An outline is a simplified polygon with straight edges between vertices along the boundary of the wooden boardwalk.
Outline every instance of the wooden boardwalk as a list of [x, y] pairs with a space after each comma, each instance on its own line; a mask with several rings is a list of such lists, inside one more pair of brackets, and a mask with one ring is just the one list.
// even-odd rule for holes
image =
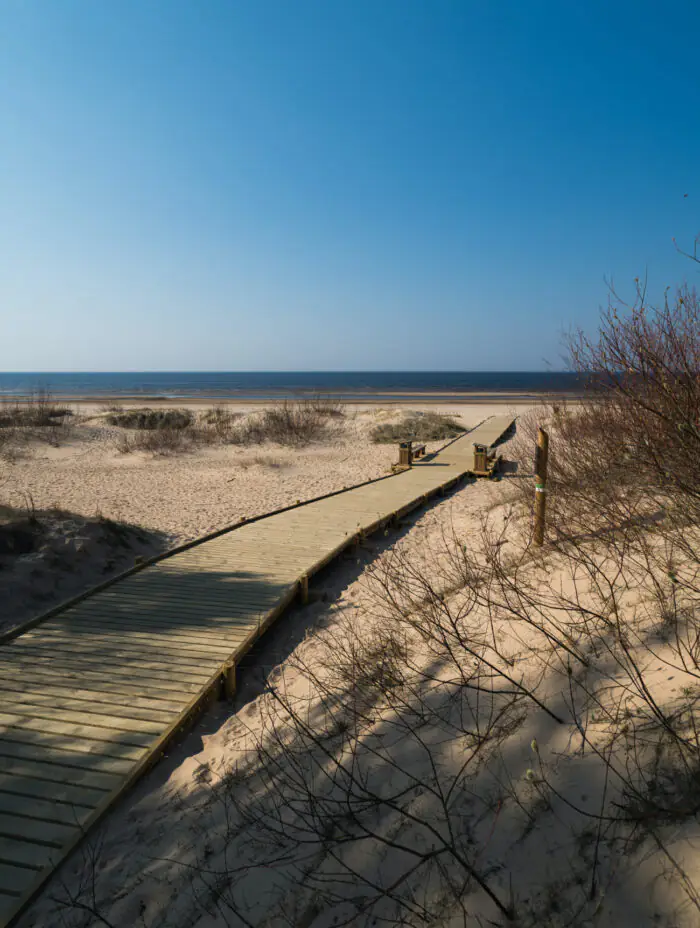
[[270, 623], [305, 589], [309, 577], [356, 540], [419, 505], [430, 496], [453, 485], [472, 469], [472, 442], [491, 445], [512, 427], [512, 416], [495, 417], [403, 473], [256, 520], [155, 562], [0, 644], [0, 926], [9, 925], [95, 821], [161, 755], [168, 741], [224, 686], [235, 688], [235, 665]]

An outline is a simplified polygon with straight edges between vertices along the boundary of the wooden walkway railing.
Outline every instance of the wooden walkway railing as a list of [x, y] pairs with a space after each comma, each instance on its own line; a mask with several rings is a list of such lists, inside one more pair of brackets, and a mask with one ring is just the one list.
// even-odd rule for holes
[[88, 829], [145, 770], [161, 756], [166, 745], [224, 685], [233, 692], [236, 665], [257, 638], [308, 585], [307, 579], [354, 541], [416, 507], [432, 495], [456, 483], [471, 470], [473, 441], [491, 445], [512, 427], [513, 417], [494, 417], [408, 471], [251, 522], [157, 561], [36, 624], [30, 623], [0, 646], [0, 926], [12, 923]]

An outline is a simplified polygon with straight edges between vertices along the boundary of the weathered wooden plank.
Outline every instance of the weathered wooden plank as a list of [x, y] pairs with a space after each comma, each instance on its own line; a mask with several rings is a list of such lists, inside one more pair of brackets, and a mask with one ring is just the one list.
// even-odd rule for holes
[[[220, 626], [220, 631], [211, 630], [209, 635], [205, 623], [198, 626], [195, 616], [175, 622], [170, 619], [152, 616], [128, 617], [122, 619], [110, 617], [105, 623], [105, 633], [112, 633], [122, 627], [126, 636], [142, 635], [146, 637], [164, 637], [175, 642], [190, 642], [193, 637], [197, 636], [198, 628], [202, 629], [202, 641], [211, 642], [211, 647], [219, 647], [225, 645], [235, 646], [247, 633], [248, 626], [256, 622], [234, 621]], [[80, 626], [77, 622], [75, 626], [77, 630], [74, 634], [82, 634]], [[87, 627], [99, 630], [99, 625], [91, 625]], [[67, 631], [67, 636], [72, 633]]]
[[81, 827], [91, 815], [93, 810], [83, 805], [60, 803], [48, 799], [35, 796], [29, 797], [6, 792], [0, 790], [0, 815], [6, 814], [52, 824], [60, 824], [75, 827]]
[[89, 713], [111, 718], [115, 721], [135, 721], [158, 725], [158, 731], [165, 725], [169, 724], [178, 713], [177, 709], [166, 712], [162, 712], [125, 705], [119, 705], [99, 697], [81, 700], [49, 694], [6, 691], [0, 687], [0, 706], [7, 711], [18, 711], [26, 713], [41, 713], [50, 710], [60, 710], [62, 717], [67, 713]]
[[35, 873], [47, 866], [58, 862], [60, 856], [56, 849], [48, 846], [26, 841], [16, 838], [5, 838], [0, 835], [0, 861], [7, 862], [14, 860], [16, 865], [34, 869]]
[[[79, 722], [63, 722], [59, 720], [34, 717], [15, 712], [0, 711], [0, 734], [6, 737], [16, 731], [44, 733], [52, 736], [59, 735], [73, 736], [97, 742], [101, 745], [122, 745], [146, 748], [154, 739], [154, 734], [150, 732], [135, 731], [130, 728], [115, 729]], [[130, 726], [137, 723], [125, 720]], [[91, 716], [87, 713], [83, 715], [87, 719]]]
[[8, 689], [0, 680], [0, 705], [6, 708], [20, 704], [30, 706], [40, 706], [45, 705], [75, 711], [94, 711], [120, 717], [157, 721], [162, 725], [170, 722], [173, 717], [177, 715], [180, 707], [176, 705], [169, 711], [126, 703], [122, 704], [110, 700], [105, 694], [94, 693], [80, 697], [47, 693], [44, 687], [37, 687], [33, 690], [19, 689], [15, 686]]
[[[35, 750], [27, 755], [39, 760], [46, 758], [56, 750], [66, 751], [72, 754], [98, 755], [119, 760], [139, 761], [147, 752], [146, 747], [140, 747], [113, 741], [98, 739], [91, 739], [70, 735], [66, 732], [54, 732], [36, 731], [19, 727], [5, 727], [0, 732], [0, 756], [5, 753], [9, 744], [13, 742], [30, 746]], [[133, 763], [127, 766], [127, 770], [132, 767]]]
[[94, 808], [104, 801], [108, 793], [104, 791], [80, 786], [73, 782], [67, 783], [62, 783], [51, 780], [37, 779], [26, 774], [29, 764], [22, 767], [9, 770], [3, 764], [3, 775], [0, 775], [0, 793], [35, 798], [47, 799], [55, 802], [81, 806], [90, 809]]
[[150, 604], [158, 606], [164, 610], [170, 610], [196, 607], [199, 598], [200, 612], [207, 608], [228, 609], [232, 607], [247, 607], [260, 608], [276, 601], [292, 584], [285, 584], [278, 592], [263, 594], [262, 592], [257, 594], [231, 590], [211, 590], [202, 586], [198, 591], [195, 585], [190, 587], [183, 585], [178, 581], [150, 585], [139, 590], [125, 590], [123, 596], [116, 597], [113, 593], [100, 602], [106, 606], [117, 604], [121, 611], [143, 608]]
[[[205, 643], [198, 641], [195, 633], [189, 638], [160, 629], [157, 633], [131, 628], [128, 624], [116, 622], [111, 626], [85, 624], [81, 626], [76, 623], [71, 630], [44, 629], [44, 634], [35, 638], [52, 642], [71, 643], [77, 640], [86, 640], [98, 647], [102, 642], [113, 642], [119, 637], [125, 642], [144, 644], [144, 647], [157, 646], [167, 653], [174, 651], [196, 655], [219, 654], [232, 646], [243, 637], [239, 634], [228, 639], [222, 638], [215, 643]], [[34, 636], [27, 640], [35, 640]]]
[[54, 689], [70, 689], [82, 687], [122, 696], [139, 695], [167, 703], [178, 702], [183, 706], [188, 700], [188, 696], [200, 688], [195, 684], [186, 684], [171, 680], [167, 683], [155, 682], [148, 679], [134, 683], [130, 676], [125, 679], [114, 677], [108, 678], [104, 672], [72, 672], [53, 670], [49, 664], [37, 671], [35, 665], [32, 662], [16, 666], [0, 668], [0, 682], [16, 681], [18, 686], [26, 683], [41, 682], [49, 692]]
[[137, 649], [150, 659], [155, 655], [161, 655], [169, 661], [178, 662], [183, 657], [192, 661], [215, 659], [230, 646], [225, 642], [217, 645], [199, 646], [194, 642], [187, 643], [170, 640], [165, 634], [154, 636], [145, 635], [135, 643], [130, 638], [128, 625], [122, 628], [98, 629], [91, 627], [69, 633], [47, 633], [23, 640], [24, 636], [17, 640], [23, 644], [15, 644], [13, 654], [23, 647], [39, 647], [51, 649], [57, 654], [67, 650], [92, 649], [94, 654], [95, 650], [103, 646], [112, 649], [118, 648], [128, 650]]
[[0, 812], [0, 836], [7, 838], [16, 838], [51, 847], [59, 848], [74, 838], [76, 831], [80, 831], [77, 826], [35, 820], [16, 815]]
[[15, 866], [9, 863], [0, 862], [0, 891], [6, 894], [18, 896], [25, 890], [29, 888], [36, 879], [37, 875], [36, 870], [21, 866]]
[[88, 770], [92, 772], [114, 774], [121, 778], [132, 769], [134, 761], [139, 759], [145, 752], [120, 746], [120, 755], [103, 753], [99, 754], [94, 750], [96, 746], [94, 742], [81, 742], [76, 739], [54, 739], [53, 743], [45, 737], [39, 745], [36, 737], [18, 731], [12, 733], [11, 739], [0, 735], [0, 757], [15, 760], [24, 760], [49, 765], [55, 762], [57, 767], [74, 767], [78, 770]]
[[36, 661], [23, 662], [17, 660], [17, 666], [10, 668], [0, 668], [0, 676], [9, 679], [18, 678], [23, 679], [27, 675], [47, 680], [47, 687], [52, 683], [65, 686], [72, 684], [78, 686], [84, 683], [99, 684], [101, 689], [105, 684], [117, 684], [120, 688], [119, 692], [126, 692], [122, 687], [143, 684], [144, 690], [148, 689], [151, 695], [161, 692], [169, 699], [176, 698], [185, 693], [193, 694], [202, 688], [199, 684], [176, 678], [171, 674], [161, 680], [156, 678], [153, 673], [143, 675], [135, 672], [127, 672], [121, 673], [109, 667], [99, 670], [89, 670], [84, 667], [77, 671], [73, 668], [53, 668], [50, 662], [40, 664]]
[[81, 659], [86, 656], [99, 662], [125, 659], [130, 666], [143, 664], [157, 668], [169, 668], [176, 672], [209, 676], [208, 667], [212, 670], [225, 659], [231, 649], [223, 649], [216, 653], [192, 653], [174, 651], [152, 644], [132, 645], [117, 636], [112, 639], [102, 639], [99, 643], [77, 642], [73, 644], [38, 638], [24, 644], [16, 645], [14, 650], [24, 655], [49, 655], [60, 661], [64, 655], [75, 655]]
[[116, 716], [104, 713], [105, 707], [94, 703], [88, 703], [81, 709], [51, 706], [45, 703], [37, 704], [20, 701], [10, 704], [4, 700], [0, 705], [0, 723], [10, 717], [24, 718], [51, 721], [64, 721], [81, 725], [89, 723], [92, 727], [103, 729], [156, 735], [163, 729], [164, 723], [159, 720], [145, 720], [122, 716]]
[[125, 600], [120, 609], [113, 605], [105, 606], [103, 615], [106, 621], [120, 621], [137, 624], [141, 621], [149, 621], [158, 620], [167, 622], [173, 621], [173, 631], [178, 632], [177, 620], [181, 620], [185, 623], [196, 623], [196, 627], [201, 628], [203, 635], [210, 634], [214, 636], [228, 635], [228, 628], [235, 629], [236, 625], [244, 624], [246, 620], [268, 610], [268, 606], [264, 604], [256, 606], [229, 604], [224, 608], [207, 607], [205, 603], [197, 610], [194, 604], [173, 606], [154, 600], [145, 603], [139, 600], [132, 603]]
[[107, 662], [101, 666], [98, 658], [81, 660], [77, 655], [74, 659], [59, 658], [54, 659], [51, 655], [27, 652], [17, 653], [10, 659], [0, 660], [0, 671], [5, 664], [14, 663], [32, 667], [38, 673], [44, 665], [56, 669], [62, 668], [67, 671], [90, 672], [121, 679], [135, 677], [152, 680], [170, 681], [177, 680], [196, 687], [198, 683], [204, 683], [208, 678], [208, 674], [191, 672], [183, 673], [174, 669], [170, 673], [160, 665], [155, 666], [146, 662], [139, 663], [125, 660], [119, 664], [117, 669]]
[[69, 799], [73, 790], [79, 790], [87, 796], [101, 797], [117, 788], [123, 778], [121, 774], [98, 771], [61, 764], [52, 759], [42, 761], [3, 756], [2, 761], [3, 774], [0, 778], [0, 787], [12, 792], [12, 784], [19, 784], [17, 791], [23, 792], [26, 783], [27, 789], [34, 788], [36, 784], [45, 784], [55, 798], [60, 799], [64, 790]]
[[[205, 622], [209, 622], [214, 618], [234, 618], [239, 616], [252, 615], [267, 611], [280, 597], [248, 600], [240, 599], [212, 598], [203, 593], [199, 603], [196, 596], [184, 594], [169, 601], [158, 597], [155, 591], [147, 595], [137, 596], [130, 593], [120, 599], [117, 614], [135, 613], [147, 616], [151, 613], [168, 617], [193, 617], [200, 615]], [[105, 606], [112, 605], [105, 602]]]
[[279, 588], [274, 591], [252, 591], [238, 590], [234, 587], [208, 587], [204, 585], [188, 584], [181, 580], [170, 581], [164, 580], [143, 587], [138, 590], [134, 588], [124, 591], [123, 595], [116, 597], [113, 592], [102, 600], [106, 606], [112, 602], [118, 602], [121, 609], [145, 606], [149, 603], [154, 603], [166, 609], [184, 605], [196, 605], [199, 601], [201, 609], [208, 607], [225, 608], [238, 605], [243, 606], [262, 607], [277, 600], [293, 584], [289, 583], [279, 584]]

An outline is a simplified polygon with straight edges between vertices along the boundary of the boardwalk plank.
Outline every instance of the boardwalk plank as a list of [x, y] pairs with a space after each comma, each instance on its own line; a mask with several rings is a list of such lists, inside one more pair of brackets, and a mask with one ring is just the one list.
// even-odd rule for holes
[[25, 818], [21, 816], [0, 812], [0, 836], [6, 838], [17, 838], [49, 847], [58, 848], [73, 840], [79, 828], [75, 826], [34, 820]]
[[[17, 731], [43, 733], [51, 735], [61, 735], [74, 736], [94, 741], [102, 745], [122, 745], [146, 748], [154, 739], [154, 733], [134, 730], [126, 726], [122, 729], [115, 729], [88, 724], [84, 722], [75, 722], [29, 716], [15, 712], [0, 711], [0, 734], [7, 737], [9, 733]], [[90, 718], [89, 712], [81, 715], [86, 720]], [[130, 726], [138, 723], [123, 720]]]
[[31, 869], [0, 862], [0, 892], [11, 895], [19, 896], [21, 892], [30, 887], [36, 879], [37, 875], [36, 871]]
[[25, 764], [22, 768], [3, 767], [4, 775], [0, 776], [0, 793], [28, 797], [34, 797], [72, 805], [78, 805], [90, 809], [94, 808], [106, 798], [107, 792], [84, 786], [76, 785], [73, 781], [59, 785], [55, 780], [37, 779], [28, 774], [27, 770], [35, 771], [36, 767]]
[[98, 773], [107, 773], [119, 776], [120, 779], [132, 769], [134, 761], [140, 759], [145, 752], [126, 748], [120, 757], [103, 753], [99, 754], [94, 751], [95, 742], [82, 742], [65, 738], [54, 739], [53, 743], [47, 738], [42, 739], [41, 745], [37, 743], [37, 739], [19, 731], [8, 738], [0, 736], [0, 757], [12, 760], [26, 760], [31, 762], [49, 765], [53, 762], [58, 767], [62, 768], [67, 766]]
[[60, 803], [48, 799], [35, 796], [29, 797], [6, 792], [0, 790], [0, 815], [7, 814], [36, 821], [52, 824], [60, 824], [73, 827], [80, 827], [87, 821], [93, 810], [83, 805]]
[[17, 865], [35, 868], [35, 872], [51, 864], [55, 864], [59, 858], [59, 854], [55, 848], [45, 846], [15, 838], [5, 838], [0, 835], [0, 861], [7, 863], [13, 859]]

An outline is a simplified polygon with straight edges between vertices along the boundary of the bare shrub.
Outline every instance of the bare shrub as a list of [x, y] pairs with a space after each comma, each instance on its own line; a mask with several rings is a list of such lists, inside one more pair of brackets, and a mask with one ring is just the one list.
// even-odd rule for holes
[[122, 431], [121, 433], [117, 434], [112, 441], [112, 445], [117, 453], [122, 454], [128, 454], [135, 450], [134, 440], [130, 435]]
[[592, 379], [594, 388], [612, 414], [616, 414], [620, 433], [616, 443], [626, 445], [639, 478], [654, 486], [680, 490], [690, 498], [700, 499], [700, 304], [697, 293], [686, 287], [679, 289], [674, 298], [666, 298], [662, 307], [649, 306], [644, 289], [638, 285], [634, 302], [628, 307], [617, 296], [602, 317], [597, 337], [590, 338], [581, 333], [569, 340], [569, 348], [572, 367]]
[[345, 417], [346, 411], [344, 404], [337, 400], [319, 395], [305, 401], [314, 412], [326, 418], [335, 419], [339, 419]]
[[229, 437], [232, 429], [236, 421], [242, 417], [241, 413], [232, 411], [222, 404], [218, 404], [199, 414], [199, 425], [210, 430], [219, 441], [226, 441]]
[[156, 429], [150, 429], [136, 430], [131, 433], [121, 432], [112, 439], [112, 446], [118, 454], [128, 454], [139, 451], [159, 456], [185, 452], [195, 447], [199, 440], [199, 436], [197, 432], [191, 429], [161, 427]]
[[191, 435], [189, 428], [162, 426], [158, 428], [138, 430], [130, 441], [133, 449], [151, 453], [157, 455], [166, 455], [191, 450], [196, 436]]
[[372, 429], [371, 436], [372, 440], [377, 443], [395, 443], [403, 441], [432, 441], [443, 440], [456, 437], [466, 432], [466, 428], [451, 417], [436, 413], [429, 412], [424, 414], [414, 414], [407, 416], [399, 423], [386, 423], [378, 425]]

